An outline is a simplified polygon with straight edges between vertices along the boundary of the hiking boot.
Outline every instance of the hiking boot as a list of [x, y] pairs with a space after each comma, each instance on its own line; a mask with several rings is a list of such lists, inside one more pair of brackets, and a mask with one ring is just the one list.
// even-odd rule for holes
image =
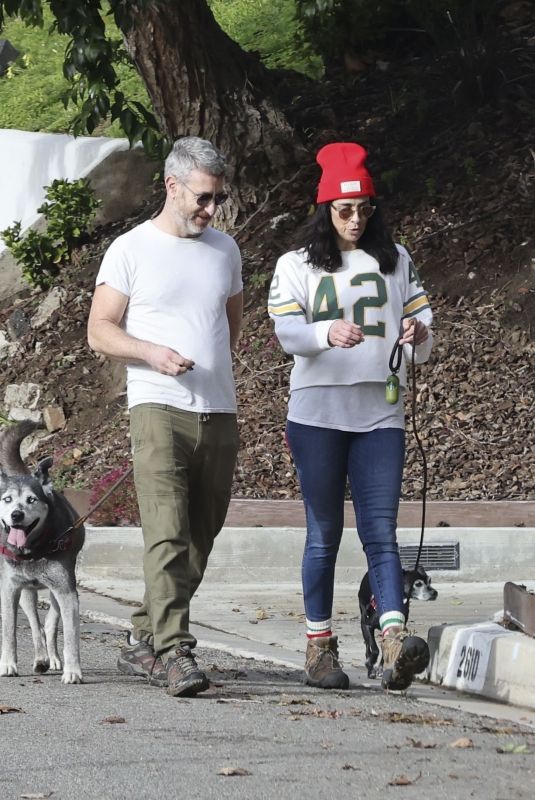
[[155, 655], [154, 649], [148, 641], [141, 641], [134, 644], [131, 643], [131, 636], [128, 632], [126, 644], [121, 649], [117, 664], [119, 671], [124, 674], [146, 678], [151, 685], [162, 687], [167, 686], [167, 672], [161, 658]]
[[428, 665], [430, 658], [428, 645], [422, 638], [410, 635], [405, 628], [394, 627], [389, 629], [382, 638], [383, 669], [382, 684], [383, 689], [398, 690], [408, 689], [415, 675], [423, 671]]
[[337, 637], [332, 637], [316, 637], [308, 641], [306, 653], [305, 674], [304, 681], [306, 685], [327, 689], [349, 689], [349, 678], [343, 671], [338, 660], [338, 644]]
[[209, 682], [207, 677], [197, 664], [190, 646], [185, 643], [171, 653], [166, 663], [168, 686], [168, 694], [175, 696], [193, 696], [209, 688]]

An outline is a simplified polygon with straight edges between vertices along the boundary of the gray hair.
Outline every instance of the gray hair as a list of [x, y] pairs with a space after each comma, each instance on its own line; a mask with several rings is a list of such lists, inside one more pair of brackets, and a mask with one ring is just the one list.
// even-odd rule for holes
[[175, 143], [165, 162], [164, 177], [172, 175], [182, 180], [186, 179], [192, 170], [196, 169], [217, 177], [221, 176], [225, 173], [226, 162], [224, 157], [215, 147], [212, 143], [199, 137], [190, 136], [178, 139]]

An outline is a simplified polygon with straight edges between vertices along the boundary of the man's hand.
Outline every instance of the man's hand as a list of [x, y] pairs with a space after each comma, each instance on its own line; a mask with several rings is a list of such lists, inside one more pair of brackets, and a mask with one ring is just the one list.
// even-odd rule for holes
[[361, 343], [364, 339], [361, 328], [356, 324], [341, 319], [335, 321], [330, 327], [328, 333], [328, 343], [334, 347], [350, 348]]
[[168, 347], [152, 343], [147, 343], [147, 351], [144, 359], [149, 366], [156, 371], [162, 374], [174, 376], [183, 374], [190, 370], [193, 370], [194, 365], [193, 361], [184, 357], [176, 351]]
[[399, 340], [399, 344], [402, 345], [409, 344], [418, 345], [427, 340], [429, 334], [429, 330], [425, 324], [414, 318], [405, 318], [402, 320], [403, 332]]

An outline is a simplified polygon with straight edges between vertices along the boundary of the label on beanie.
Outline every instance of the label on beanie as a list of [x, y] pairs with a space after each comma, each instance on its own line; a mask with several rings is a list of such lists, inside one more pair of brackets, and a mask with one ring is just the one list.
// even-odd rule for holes
[[361, 192], [361, 181], [344, 181], [346, 182], [341, 182], [340, 187], [341, 192], [345, 193], [354, 192]]

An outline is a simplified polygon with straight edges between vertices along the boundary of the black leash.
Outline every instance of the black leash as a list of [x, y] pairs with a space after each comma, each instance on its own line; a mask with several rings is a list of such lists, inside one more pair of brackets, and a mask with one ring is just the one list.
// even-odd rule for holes
[[[421, 530], [419, 546], [414, 567], [415, 573], [418, 568], [423, 547], [426, 515], [427, 481], [427, 462], [425, 452], [418, 433], [416, 421], [416, 381], [415, 358], [415, 346], [413, 343], [411, 358], [411, 390], [412, 394], [411, 405], [411, 417], [413, 433], [421, 456], [423, 473], [422, 502]], [[399, 399], [399, 380], [397, 373], [401, 366], [403, 355], [403, 346], [397, 340], [393, 348], [389, 361], [389, 368], [391, 372], [386, 383], [386, 401], [394, 405]]]

